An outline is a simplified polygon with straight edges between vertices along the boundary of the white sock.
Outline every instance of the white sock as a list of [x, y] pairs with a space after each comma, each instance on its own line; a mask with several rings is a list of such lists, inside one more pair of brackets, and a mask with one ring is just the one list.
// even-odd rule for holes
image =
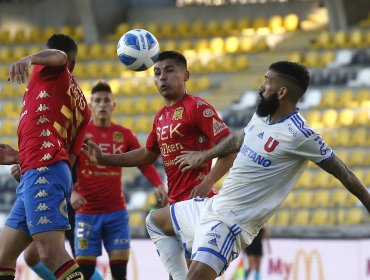
[[152, 218], [152, 213], [148, 213], [150, 214], [146, 217], [146, 225], [149, 235], [153, 241], [157, 248], [160, 258], [166, 269], [173, 279], [174, 280], [186, 280], [188, 269], [185, 258], [183, 249], [181, 245], [175, 236], [169, 236], [165, 235], [161, 229], [155, 223]]

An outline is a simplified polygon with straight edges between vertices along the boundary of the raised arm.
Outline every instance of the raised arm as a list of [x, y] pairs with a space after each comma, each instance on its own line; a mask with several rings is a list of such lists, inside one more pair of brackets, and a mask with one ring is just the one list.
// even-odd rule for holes
[[334, 154], [330, 159], [320, 164], [318, 164], [322, 169], [336, 177], [350, 192], [358, 198], [370, 213], [370, 194], [369, 192], [356, 176], [346, 165], [343, 161]]
[[11, 65], [8, 80], [13, 82], [15, 79], [19, 83], [24, 83], [27, 79], [29, 77], [29, 73], [28, 69], [30, 65], [42, 65], [52, 67], [62, 66], [66, 64], [67, 60], [67, 55], [63, 51], [52, 49], [47, 49], [31, 55], [22, 58], [16, 62]]

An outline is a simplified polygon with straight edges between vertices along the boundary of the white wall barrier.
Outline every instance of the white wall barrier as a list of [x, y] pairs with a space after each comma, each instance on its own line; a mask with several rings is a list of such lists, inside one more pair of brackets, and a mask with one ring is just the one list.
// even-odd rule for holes
[[[271, 249], [269, 253], [264, 245], [265, 254], [261, 266], [261, 280], [278, 280], [370, 280], [370, 239], [348, 240], [316, 240], [282, 239], [270, 239]], [[152, 242], [148, 240], [132, 240], [132, 249], [131, 258], [129, 263], [128, 276], [128, 280], [143, 280], [152, 279], [156, 280], [169, 279], [161, 263]], [[247, 264], [245, 257], [240, 257], [232, 263], [224, 276], [220, 277], [219, 280], [243, 280], [240, 276], [241, 266]], [[17, 269], [17, 280], [35, 280], [39, 278], [25, 265], [22, 255], [18, 260]], [[102, 256], [98, 258], [97, 265], [105, 279], [111, 279], [110, 275], [109, 264], [106, 252], [104, 252]]]

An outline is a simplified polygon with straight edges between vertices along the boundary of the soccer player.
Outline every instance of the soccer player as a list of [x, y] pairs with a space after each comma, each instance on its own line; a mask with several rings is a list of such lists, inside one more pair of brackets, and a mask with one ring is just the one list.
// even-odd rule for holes
[[168, 180], [168, 193], [170, 204], [194, 197], [200, 197], [213, 196], [216, 192], [212, 185], [225, 174], [236, 157], [232, 154], [222, 158], [217, 161], [211, 172], [211, 160], [207, 161], [195, 170], [187, 172], [181, 172], [175, 164], [175, 159], [182, 151], [189, 150], [200, 151], [210, 149], [213, 145], [222, 141], [230, 134], [230, 130], [220, 118], [212, 106], [207, 103], [204, 99], [190, 95], [186, 91], [186, 83], [190, 76], [185, 57], [180, 53], [172, 51], [166, 51], [159, 54], [158, 60], [154, 66], [154, 78], [157, 89], [164, 98], [165, 105], [155, 116], [152, 130], [147, 139], [146, 146], [127, 153], [116, 155], [103, 154], [100, 148], [91, 141], [87, 141], [88, 154], [92, 161], [104, 165], [129, 167], [152, 163], [161, 155]]
[[[71, 204], [76, 210], [75, 242], [76, 260], [88, 280], [94, 272], [96, 264], [96, 257], [102, 254], [102, 241], [109, 257], [112, 279], [126, 279], [127, 264], [129, 257], [130, 238], [129, 225], [129, 218], [121, 183], [122, 167], [103, 166], [91, 163], [86, 154], [80, 154], [77, 161], [77, 180], [72, 195]], [[92, 114], [92, 120], [88, 125], [86, 137], [92, 139], [96, 142], [105, 154], [119, 154], [140, 148], [139, 141], [132, 131], [112, 122], [112, 114], [115, 104], [110, 86], [104, 81], [98, 81], [92, 88], [90, 107]], [[163, 182], [158, 172], [153, 165], [140, 165], [140, 170], [155, 188], [162, 207], [168, 204], [167, 192]]]
[[72, 184], [71, 167], [81, 150], [86, 128], [91, 114], [84, 96], [72, 74], [76, 60], [77, 52], [77, 46], [71, 37], [61, 34], [57, 34], [50, 37], [47, 43], [47, 49], [21, 59], [11, 66], [8, 80], [23, 83], [28, 79], [28, 68], [33, 65], [33, 70], [23, 98], [23, 104], [18, 129], [18, 140], [19, 152], [9, 145], [0, 144], [0, 164], [21, 164], [21, 176], [20, 183], [17, 189], [17, 199], [0, 235], [0, 279], [14, 279], [15, 273], [16, 260], [23, 250], [33, 241], [39, 254], [41, 260], [54, 274], [57, 279], [85, 279], [78, 265], [66, 251], [64, 241], [64, 231], [70, 228], [66, 206], [70, 196]]
[[[146, 225], [151, 238], [155, 244], [167, 270], [175, 279], [202, 280], [214, 279], [225, 271], [231, 261], [235, 259], [243, 249], [250, 244], [261, 228], [276, 211], [304, 170], [310, 160], [335, 177], [353, 194], [359, 199], [370, 213], [370, 193], [355, 175], [335, 154], [322, 138], [307, 123], [297, 110], [297, 103], [306, 91], [309, 84], [309, 74], [304, 65], [283, 61], [271, 64], [265, 76], [265, 80], [260, 89], [256, 113], [244, 130], [244, 135], [238, 134], [230, 136], [224, 141], [207, 151], [185, 153], [177, 158], [176, 163], [181, 168], [198, 168], [199, 164], [212, 158], [239, 151], [237, 156], [219, 194], [211, 198], [187, 200], [152, 212], [147, 216]], [[183, 248], [191, 253], [192, 262], [187, 275], [181, 273], [185, 270], [184, 263], [177, 256], [182, 255]]]

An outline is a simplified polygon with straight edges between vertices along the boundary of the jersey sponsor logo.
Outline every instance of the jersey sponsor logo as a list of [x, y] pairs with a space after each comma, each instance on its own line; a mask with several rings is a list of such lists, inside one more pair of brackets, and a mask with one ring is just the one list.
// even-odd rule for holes
[[225, 124], [213, 118], [213, 132], [214, 136], [215, 136], [227, 128]]
[[51, 110], [45, 105], [47, 104], [40, 104], [36, 111], [37, 112], [41, 112]]
[[264, 147], [265, 151], [269, 152], [269, 153], [275, 150], [276, 146], [277, 147], [279, 143], [280, 142], [271, 137], [269, 137], [269, 138], [265, 144]]
[[172, 144], [162, 143], [160, 149], [162, 156], [166, 156], [170, 154], [171, 153], [179, 151], [183, 149], [185, 149], [184, 148], [180, 142]]
[[157, 127], [157, 139], [160, 140], [165, 140], [175, 138], [175, 136], [179, 136], [182, 137], [184, 136], [179, 130], [181, 123], [177, 123], [176, 126], [172, 124], [161, 127]]
[[50, 95], [44, 90], [42, 90], [39, 94], [36, 99], [38, 99], [41, 98], [39, 99], [46, 98], [50, 98]]
[[262, 132], [257, 135], [260, 139], [263, 139], [264, 133], [265, 132]]
[[40, 135], [40, 137], [46, 137], [51, 135], [52, 133], [47, 129], [43, 129]]
[[39, 204], [35, 210], [36, 211], [46, 211], [51, 209], [45, 204], [47, 203], [39, 203]]
[[172, 120], [178, 120], [182, 119], [183, 115], [184, 109], [183, 107], [179, 107], [177, 108], [176, 108], [172, 118]]
[[167, 167], [175, 165], [175, 160], [173, 159], [169, 160], [164, 160], [163, 163], [164, 166]]
[[48, 197], [48, 193], [44, 190], [39, 190], [36, 196], [34, 197], [37, 198], [41, 198]]
[[218, 246], [216, 238], [211, 239], [208, 243], [209, 244], [214, 246]]
[[261, 166], [265, 167], [265, 168], [269, 167], [272, 163], [270, 160], [258, 154], [250, 148], [245, 145], [243, 145], [240, 150], [240, 153], [244, 154], [246, 156], [254, 162]]
[[205, 109], [203, 112], [203, 116], [206, 117], [210, 117], [214, 115], [215, 114], [213, 110], [209, 108]]
[[48, 180], [44, 177], [38, 177], [38, 178], [35, 183], [36, 184], [49, 184]]
[[321, 155], [326, 155], [330, 150], [331, 152], [331, 149], [324, 141], [320, 136], [318, 136], [314, 138], [314, 141], [317, 141], [320, 146], [320, 151]]
[[47, 122], [51, 122], [43, 115], [41, 115], [38, 120], [37, 124], [43, 124]]
[[49, 141], [44, 141], [41, 146], [40, 149], [44, 149], [49, 148], [53, 146], [55, 146]]
[[113, 141], [120, 143], [124, 141], [124, 137], [122, 132], [118, 132], [117, 131], [113, 132]]
[[50, 223], [52, 223], [45, 215], [44, 217], [40, 217], [39, 221], [38, 221], [37, 225], [41, 225], [40, 224], [42, 225]]
[[48, 152], [47, 154], [43, 154], [45, 155], [39, 160], [42, 161], [46, 161], [52, 159], [52, 157]]

